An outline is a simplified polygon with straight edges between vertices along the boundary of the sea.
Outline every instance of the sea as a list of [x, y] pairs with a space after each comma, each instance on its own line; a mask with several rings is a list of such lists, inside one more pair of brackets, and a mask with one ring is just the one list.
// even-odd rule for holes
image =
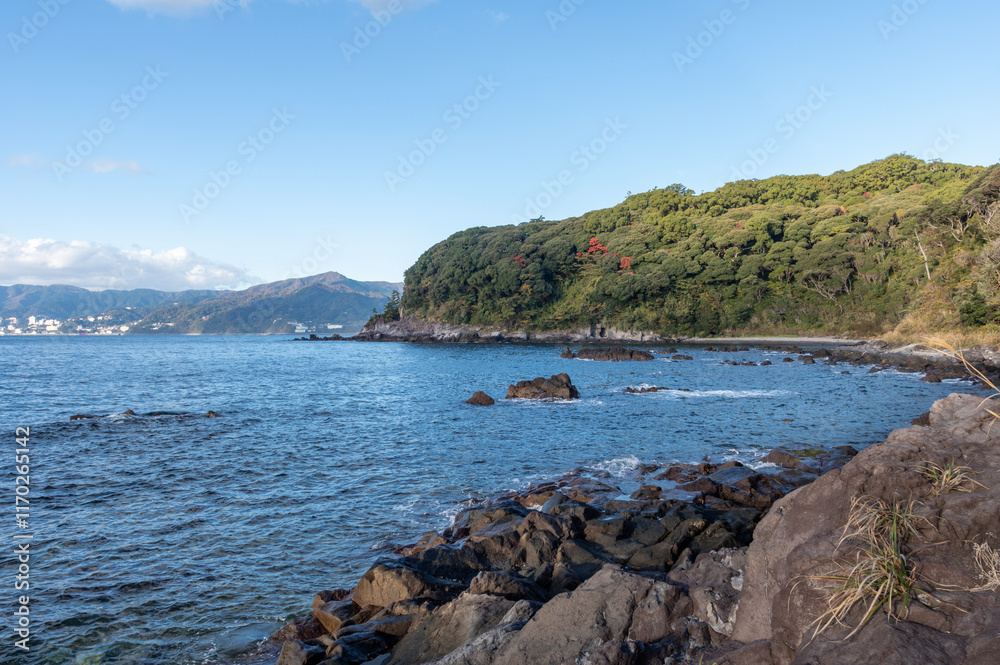
[[[636, 471], [641, 464], [736, 460], [753, 465], [773, 447], [822, 448], [873, 445], [951, 392], [975, 392], [968, 383], [921, 383], [920, 375], [890, 370], [869, 374], [867, 366], [784, 363], [776, 352], [715, 353], [699, 347], [678, 347], [694, 360], [672, 360], [658, 348], [655, 361], [614, 363], [561, 359], [561, 347], [546, 345], [472, 345], [333, 342], [296, 342], [281, 336], [225, 336], [0, 337], [0, 416], [4, 545], [0, 563], [0, 663], [226, 665], [293, 618], [309, 614], [316, 591], [351, 587], [373, 562], [431, 530], [444, 529], [463, 506], [583, 467], [595, 475], [609, 475], [625, 496], [639, 486]], [[503, 399], [511, 382], [564, 372], [569, 374], [582, 397], [569, 403]], [[20, 595], [28, 596], [28, 651], [17, 646], [18, 608]], [[29, 491], [17, 490], [17, 451], [28, 443]], [[463, 404], [478, 389], [498, 400], [492, 408]], [[629, 387], [672, 387], [668, 392], [628, 394]], [[725, 361], [765, 361], [772, 366], [730, 366]], [[15, 549], [28, 542], [29, 562], [21, 564]], [[28, 575], [29, 591], [15, 591], [18, 574]], [[29, 502], [17, 512], [17, 491]]]

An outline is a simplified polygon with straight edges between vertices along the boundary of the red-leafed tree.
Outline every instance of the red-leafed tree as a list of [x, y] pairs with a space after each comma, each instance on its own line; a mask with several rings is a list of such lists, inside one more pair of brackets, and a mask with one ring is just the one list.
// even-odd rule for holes
[[526, 262], [521, 255], [516, 255], [518, 256], [513, 257], [513, 261], [519, 264], [521, 268], [525, 268], [526, 266]]
[[607, 247], [601, 244], [596, 237], [592, 237], [589, 242], [588, 254], [594, 254], [599, 252], [603, 253], [607, 253]]
[[631, 267], [631, 257], [622, 257], [620, 261], [620, 270], [629, 270]]

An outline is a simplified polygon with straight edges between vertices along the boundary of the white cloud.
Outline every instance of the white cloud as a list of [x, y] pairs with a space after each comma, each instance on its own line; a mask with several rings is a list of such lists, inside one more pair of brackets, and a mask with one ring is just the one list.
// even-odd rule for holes
[[25, 167], [29, 168], [34, 167], [45, 166], [49, 163], [40, 156], [33, 154], [16, 154], [8, 158], [5, 163], [9, 167], [15, 168], [18, 167]]
[[503, 12], [489, 11], [490, 16], [494, 23], [499, 24], [504, 22], [509, 19], [509, 15]]
[[60, 241], [48, 239], [32, 239], [23, 242], [0, 236], [0, 285], [25, 284], [40, 285], [63, 284], [92, 289], [120, 289], [151, 288], [169, 291], [193, 289], [240, 288], [255, 282], [244, 270], [200, 257], [184, 247], [157, 252], [146, 249], [125, 249], [83, 241]]
[[149, 173], [144, 169], [134, 160], [123, 161], [103, 160], [93, 162], [87, 162], [88, 168], [94, 173], [101, 174], [105, 174], [117, 171], [125, 171], [134, 174]]

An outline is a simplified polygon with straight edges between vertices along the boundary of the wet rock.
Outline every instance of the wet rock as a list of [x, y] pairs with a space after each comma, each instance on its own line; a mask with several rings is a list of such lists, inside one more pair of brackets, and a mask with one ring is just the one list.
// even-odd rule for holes
[[642, 485], [639, 489], [633, 492], [629, 497], [635, 500], [657, 500], [661, 498], [663, 488], [659, 486], [649, 485]]
[[672, 360], [686, 361], [695, 360], [692, 356], [682, 354], [678, 354], [671, 357]]
[[883, 369], [883, 368], [879, 366], [873, 366], [868, 370], [867, 374], [871, 374], [878, 373], [884, 370]]
[[276, 642], [282, 644], [286, 641], [291, 640], [297, 640], [303, 642], [314, 639], [322, 635], [326, 632], [322, 624], [312, 616], [307, 617], [302, 617], [294, 620], [272, 635], [267, 641], [272, 643]]
[[791, 363], [795, 361], [793, 358], [790, 357], [786, 357], [782, 359], [782, 362], [789, 363]]
[[95, 419], [100, 416], [88, 415], [79, 414], [70, 416], [70, 421], [84, 420], [89, 419]]
[[338, 601], [334, 600], [323, 604], [314, 608], [313, 615], [318, 622], [325, 628], [328, 633], [333, 633], [340, 629], [344, 622], [350, 619], [359, 610], [351, 600], [346, 600]]
[[780, 448], [776, 448], [767, 454], [761, 461], [765, 463], [772, 463], [787, 469], [795, 469], [809, 473], [815, 472], [805, 464], [799, 458]]
[[206, 417], [209, 418], [218, 418], [222, 415], [218, 413], [210, 410], [206, 413]]
[[773, 363], [769, 360], [765, 360], [760, 363], [760, 366], [771, 366], [772, 364]]
[[637, 388], [629, 386], [624, 391], [629, 394], [638, 394], [653, 393], [663, 391], [669, 391], [669, 388], [661, 387], [641, 387]]
[[578, 391], [567, 374], [561, 373], [547, 379], [540, 377], [530, 381], [522, 381], [509, 387], [506, 399], [574, 399], [580, 396]]
[[135, 416], [136, 414], [133, 410], [129, 409], [122, 413], [122, 415]]
[[812, 355], [803, 355], [798, 358], [803, 364], [815, 364], [815, 361]]
[[495, 400], [485, 393], [481, 391], [476, 391], [470, 399], [465, 402], [467, 404], [481, 406], [490, 406], [495, 405]]
[[284, 643], [275, 665], [316, 665], [326, 658], [326, 651], [322, 648], [305, 644], [305, 643], [298, 640], [289, 640]]
[[572, 359], [576, 358], [576, 356], [569, 347], [565, 347], [560, 356], [560, 358], [565, 359]]

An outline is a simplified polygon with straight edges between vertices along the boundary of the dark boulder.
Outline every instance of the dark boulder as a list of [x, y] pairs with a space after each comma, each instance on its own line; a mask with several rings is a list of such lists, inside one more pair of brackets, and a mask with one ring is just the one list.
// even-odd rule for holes
[[495, 405], [495, 400], [485, 393], [481, 391], [476, 391], [470, 399], [465, 402], [467, 404], [479, 406], [490, 406]]
[[514, 385], [509, 386], [506, 399], [574, 399], [580, 396], [578, 391], [567, 374], [561, 373], [548, 378], [539, 377], [529, 381], [521, 381]]
[[289, 640], [285, 642], [275, 665], [316, 665], [326, 659], [326, 651], [321, 647], [309, 645], [297, 640]]
[[585, 347], [579, 351], [576, 357], [581, 359], [599, 361], [617, 362], [624, 361], [650, 361], [654, 360], [653, 354], [640, 350], [621, 347]]
[[678, 354], [671, 357], [672, 360], [692, 360], [695, 359], [691, 356], [682, 354]]

